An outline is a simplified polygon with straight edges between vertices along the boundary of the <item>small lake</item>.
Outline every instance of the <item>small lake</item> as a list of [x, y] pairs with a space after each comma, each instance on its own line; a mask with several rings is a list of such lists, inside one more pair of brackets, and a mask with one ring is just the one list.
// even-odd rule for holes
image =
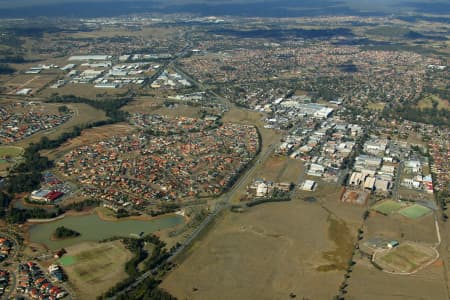
[[[77, 216], [69, 216], [59, 220], [52, 222], [32, 225], [29, 230], [30, 242], [45, 244], [51, 250], [70, 246], [85, 241], [98, 241], [115, 236], [129, 237], [133, 235], [138, 235], [143, 231], [145, 235], [159, 230], [176, 226], [184, 222], [184, 217], [177, 215], [170, 215], [146, 221], [139, 220], [105, 221], [99, 218], [97, 214]], [[81, 233], [81, 236], [64, 240], [52, 241], [51, 237], [55, 230], [58, 226], [63, 226]]]

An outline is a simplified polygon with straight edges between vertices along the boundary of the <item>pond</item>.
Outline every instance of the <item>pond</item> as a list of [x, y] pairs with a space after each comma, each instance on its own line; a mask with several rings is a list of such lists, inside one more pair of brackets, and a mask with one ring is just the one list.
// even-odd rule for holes
[[[52, 250], [70, 246], [85, 241], [98, 241], [115, 236], [129, 237], [139, 235], [142, 231], [145, 235], [159, 230], [176, 226], [183, 223], [184, 217], [177, 215], [173, 215], [165, 216], [146, 221], [138, 220], [104, 221], [96, 214], [91, 215], [71, 216], [52, 222], [32, 225], [29, 230], [30, 241], [36, 243], [40, 243], [45, 245]], [[78, 232], [82, 235], [75, 238], [53, 241], [51, 237], [58, 226], [64, 226]]]

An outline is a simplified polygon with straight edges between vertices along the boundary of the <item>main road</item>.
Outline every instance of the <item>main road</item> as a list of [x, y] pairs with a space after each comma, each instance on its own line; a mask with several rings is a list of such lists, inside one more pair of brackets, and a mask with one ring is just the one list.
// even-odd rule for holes
[[[231, 205], [231, 201], [243, 185], [247, 183], [249, 178], [254, 175], [258, 165], [266, 161], [274, 151], [276, 145], [271, 144], [254, 159], [254, 163], [237, 181], [230, 190], [222, 195], [217, 201], [218, 204], [215, 208], [202, 222], [184, 242], [167, 258], [166, 262], [171, 262], [181, 253], [192, 244], [199, 235], [224, 209], [228, 209]], [[118, 293], [113, 297], [108, 299], [116, 299], [117, 296], [122, 295], [134, 288], [147, 278], [158, 271], [160, 266], [155, 268], [144, 273], [140, 276], [131, 284], [126, 288]]]

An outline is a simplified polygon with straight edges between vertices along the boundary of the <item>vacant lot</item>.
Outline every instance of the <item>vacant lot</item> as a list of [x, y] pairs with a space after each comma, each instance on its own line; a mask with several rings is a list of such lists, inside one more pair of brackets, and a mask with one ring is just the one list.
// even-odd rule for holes
[[19, 147], [9, 146], [0, 146], [0, 158], [11, 157], [13, 158], [19, 156], [23, 153], [23, 148]]
[[123, 107], [123, 110], [128, 112], [131, 113], [147, 113], [151, 114], [156, 113], [155, 111], [163, 106], [163, 100], [168, 96], [160, 96], [156, 95], [154, 96], [142, 96], [137, 98]]
[[400, 200], [419, 201], [426, 200], [430, 201], [434, 201], [434, 195], [432, 194], [427, 193], [424, 191], [415, 190], [406, 188], [407, 187], [399, 187], [398, 191]]
[[382, 102], [379, 102], [375, 103], [369, 103], [367, 107], [369, 107], [367, 108], [371, 110], [375, 110], [382, 111], [384, 109], [385, 105], [386, 104]]
[[433, 106], [433, 102], [437, 103], [437, 108], [440, 109], [449, 109], [450, 105], [449, 101], [444, 99], [443, 99], [436, 95], [427, 95], [426, 97], [419, 101], [417, 107], [422, 109], [427, 108], [432, 108]]
[[21, 159], [20, 156], [23, 152], [23, 148], [19, 147], [9, 146], [0, 146], [0, 175], [2, 176], [6, 176], [7, 174], [7, 169], [14, 165], [17, 161]]
[[441, 263], [434, 264], [426, 268], [411, 276], [403, 275], [395, 275], [386, 273], [379, 270], [367, 263], [357, 261], [350, 278], [349, 282], [348, 293], [345, 299], [352, 300], [381, 300], [417, 300], [421, 299], [426, 300], [444, 300], [448, 299], [445, 283], [445, 279], [443, 275], [443, 267]]
[[67, 122], [55, 128], [37, 133], [23, 140], [17, 142], [13, 145], [25, 147], [30, 143], [33, 142], [38, 142], [41, 138], [45, 136], [51, 139], [58, 138], [63, 132], [67, 132], [72, 130], [74, 126], [85, 124], [97, 121], [106, 119], [105, 113], [101, 110], [96, 109], [86, 104], [76, 103], [78, 104], [44, 104], [51, 106], [60, 106], [65, 105], [74, 111], [74, 116]]
[[232, 106], [229, 112], [224, 115], [223, 120], [225, 122], [247, 124], [253, 125], [257, 127], [262, 137], [262, 151], [263, 151], [272, 144], [280, 142], [280, 140], [282, 135], [280, 131], [269, 129], [264, 128], [264, 114], [244, 109], [237, 108]]
[[54, 75], [47, 75], [43, 74], [35, 75], [20, 74], [20, 75], [15, 76], [10, 80], [4, 84], [8, 89], [11, 94], [15, 94], [19, 90], [24, 88], [28, 88], [32, 89], [32, 94], [48, 85], [51, 81], [55, 80], [56, 76]]
[[419, 219], [409, 219], [399, 214], [395, 214], [388, 216], [378, 215], [372, 215], [367, 219], [366, 224], [367, 229], [365, 236], [368, 238], [381, 237], [387, 240], [398, 240], [400, 241], [405, 240], [418, 241], [433, 244], [437, 242], [437, 237], [434, 219], [434, 215], [429, 215]]
[[66, 142], [62, 145], [56, 149], [48, 150], [43, 150], [43, 155], [47, 156], [52, 159], [58, 158], [67, 152], [79, 146], [83, 145], [87, 145], [116, 136], [123, 136], [131, 133], [134, 129], [133, 127], [127, 124], [112, 124], [99, 127], [96, 127], [84, 130], [80, 136], [70, 140]]
[[48, 97], [53, 94], [64, 95], [74, 95], [90, 99], [98, 99], [115, 97], [119, 95], [125, 94], [128, 90], [125, 88], [108, 89], [100, 88], [95, 88], [93, 84], [68, 84], [56, 89], [48, 88], [43, 91], [38, 95], [44, 97]]
[[67, 248], [67, 256], [74, 258], [64, 268], [69, 278], [69, 282], [76, 288], [78, 299], [94, 299], [113, 285], [127, 277], [124, 267], [125, 263], [131, 259], [132, 255], [123, 245], [120, 241], [113, 241], [115, 242], [101, 243], [86, 242]]
[[415, 271], [429, 263], [438, 257], [438, 253], [434, 249], [414, 243], [407, 242], [402, 244], [394, 249], [386, 250], [376, 254], [375, 258], [375, 262], [385, 270], [390, 272], [401, 273], [410, 273]]
[[345, 268], [351, 253], [355, 228], [334, 217], [317, 203], [307, 203], [298, 199], [290, 202], [266, 204], [254, 207], [242, 214], [226, 213], [206, 235], [189, 249], [183, 262], [164, 280], [162, 287], [181, 299], [288, 299], [291, 292], [298, 298], [319, 299], [330, 299], [336, 294], [343, 277]]

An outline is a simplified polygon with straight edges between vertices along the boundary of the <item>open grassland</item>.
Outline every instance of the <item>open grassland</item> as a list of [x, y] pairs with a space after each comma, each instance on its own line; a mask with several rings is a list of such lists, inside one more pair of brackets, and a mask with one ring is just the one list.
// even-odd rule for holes
[[10, 146], [0, 146], [0, 158], [4, 158], [8, 156], [13, 158], [16, 157], [17, 157], [23, 154], [24, 149], [20, 147]]
[[309, 203], [299, 200], [294, 200], [290, 202], [266, 204], [254, 207], [241, 214], [225, 213], [208, 232], [189, 249], [177, 268], [163, 281], [162, 287], [181, 299], [288, 299], [291, 292], [298, 298], [319, 299], [330, 299], [336, 294], [353, 247], [354, 228], [341, 220], [337, 219], [317, 203]]
[[348, 293], [345, 298], [349, 300], [377, 300], [381, 299], [386, 300], [417, 300], [421, 299], [438, 300], [444, 300], [448, 299], [443, 271], [443, 264], [437, 262], [413, 275], [409, 276], [389, 274], [378, 270], [369, 263], [365, 261], [357, 261], [350, 278], [349, 283]]
[[114, 38], [112, 37], [126, 36], [151, 37], [152, 39], [161, 38], [167, 38], [168, 35], [178, 32], [176, 28], [156, 27], [143, 27], [139, 30], [128, 30], [124, 27], [120, 28], [110, 28], [106, 27], [99, 30], [84, 32], [81, 31], [76, 33], [70, 34], [70, 37], [75, 38], [86, 39], [90, 38], [95, 39], [101, 37]]
[[87, 145], [116, 136], [123, 136], [131, 133], [134, 129], [133, 127], [127, 124], [122, 124], [114, 124], [97, 127], [92, 128], [84, 130], [80, 136], [72, 139], [66, 142], [59, 147], [55, 149], [47, 150], [42, 151], [43, 155], [47, 156], [51, 159], [59, 158], [66, 153], [71, 150], [75, 148], [83, 145]]
[[380, 213], [385, 215], [389, 215], [396, 212], [396, 211], [400, 210], [403, 206], [401, 203], [391, 200], [387, 200], [379, 203], [378, 203], [372, 207], [372, 209]]
[[427, 95], [426, 97], [422, 99], [418, 102], [417, 107], [422, 109], [427, 108], [432, 108], [433, 106], [433, 101], [437, 103], [438, 104], [437, 107], [439, 109], [445, 109], [449, 110], [450, 109], [450, 105], [449, 100], [443, 99], [436, 95]]
[[[398, 189], [399, 198], [402, 200], [417, 201], [424, 201], [422, 200], [434, 201], [434, 194], [431, 194], [424, 191], [420, 191], [406, 188], [401, 186]], [[424, 169], [424, 173], [428, 172]]]
[[63, 132], [68, 132], [72, 130], [74, 126], [85, 124], [101, 120], [107, 119], [105, 113], [101, 110], [96, 109], [86, 104], [78, 103], [74, 104], [50, 104], [56, 106], [60, 106], [65, 105], [75, 112], [74, 113], [73, 117], [67, 122], [55, 128], [37, 133], [23, 140], [14, 143], [14, 145], [22, 147], [26, 147], [29, 143], [34, 142], [38, 142], [41, 138], [45, 136], [50, 139], [54, 139], [59, 137]]
[[379, 102], [377, 103], [370, 103], [367, 105], [368, 109], [373, 110], [382, 111], [384, 109], [385, 105], [385, 103]]
[[437, 242], [437, 236], [435, 227], [434, 216], [431, 214], [419, 219], [412, 219], [406, 218], [398, 214], [393, 214], [389, 216], [386, 216], [375, 214], [369, 217], [366, 222], [365, 236], [368, 238], [379, 237], [389, 240], [396, 240], [400, 241], [405, 240], [418, 241], [430, 244], [433, 244]]
[[192, 118], [199, 118], [201, 115], [201, 107], [196, 107], [180, 104], [179, 104], [172, 108], [170, 108], [162, 106], [154, 110], [155, 114], [172, 116], [177, 117], [182, 116]]
[[429, 263], [438, 257], [438, 253], [432, 248], [407, 242], [409, 243], [403, 243], [399, 246], [393, 249], [383, 251], [375, 256], [375, 262], [385, 270], [390, 272], [401, 273], [410, 273], [415, 271]]
[[56, 79], [56, 74], [21, 74], [13, 77], [2, 85], [7, 88], [6, 92], [11, 94], [15, 94], [15, 92], [21, 89], [26, 88], [32, 89], [32, 94], [34, 94], [45, 87], [50, 83]]
[[114, 242], [100, 243], [86, 242], [67, 248], [67, 256], [72, 258], [70, 263], [64, 268], [67, 273], [70, 282], [75, 288], [79, 299], [94, 299], [113, 285], [127, 277], [124, 267], [125, 263], [131, 259], [132, 255], [123, 245], [120, 241], [112, 241]]
[[151, 114], [156, 113], [155, 111], [163, 106], [163, 102], [164, 96], [159, 96], [157, 95], [153, 96], [142, 96], [138, 97], [121, 109], [130, 113], [147, 113]]
[[42, 91], [38, 96], [45, 97], [49, 97], [54, 94], [63, 95], [77, 95], [75, 96], [91, 99], [96, 99], [100, 100], [104, 98], [108, 98], [115, 97], [126, 94], [127, 90], [126, 88], [107, 89], [101, 88], [95, 88], [93, 84], [68, 84], [56, 89], [48, 88]]
[[290, 182], [297, 183], [299, 176], [303, 172], [304, 168], [304, 164], [299, 160], [291, 159], [284, 156], [273, 155], [261, 165], [257, 167], [255, 178], [259, 178], [270, 181], [277, 182]]
[[[6, 176], [8, 173], [8, 168], [12, 167], [17, 161], [21, 159], [20, 155], [21, 156], [24, 150], [24, 149], [20, 147], [8, 146], [0, 146], [0, 176]], [[10, 159], [5, 159], [8, 158]]]

